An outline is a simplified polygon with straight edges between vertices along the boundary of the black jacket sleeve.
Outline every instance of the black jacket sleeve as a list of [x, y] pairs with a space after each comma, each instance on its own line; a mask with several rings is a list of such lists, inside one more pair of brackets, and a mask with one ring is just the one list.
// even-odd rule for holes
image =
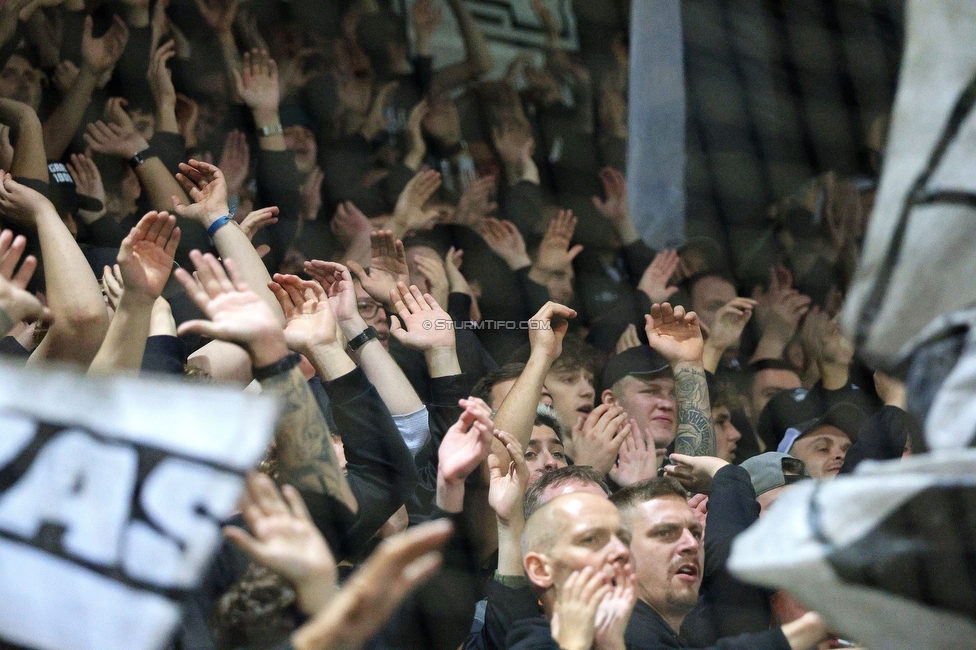
[[542, 217], [543, 196], [539, 185], [526, 181], [520, 181], [514, 185], [504, 190], [501, 196], [502, 202], [502, 215], [516, 225], [528, 244], [540, 240], [536, 233], [537, 225]]
[[349, 542], [354, 546], [367, 541], [400, 507], [416, 487], [417, 473], [412, 458], [385, 404], [362, 370], [358, 368], [343, 376], [323, 384], [330, 401], [337, 432], [342, 438], [347, 464], [347, 479], [359, 506], [357, 520], [349, 534]]
[[768, 591], [741, 582], [729, 573], [727, 566], [734, 538], [758, 519], [760, 509], [747, 471], [739, 466], [727, 465], [719, 470], [714, 477], [708, 504], [708, 523], [705, 534], [705, 569], [700, 594], [700, 603], [695, 612], [687, 618], [682, 628], [682, 635], [690, 640], [696, 647], [717, 643], [719, 639], [745, 633], [755, 633], [769, 630], [771, 618]]
[[188, 356], [188, 349], [186, 344], [183, 340], [173, 336], [158, 335], [148, 337], [142, 361], [141, 370], [155, 372], [182, 375]]
[[275, 206], [279, 208], [278, 222], [265, 228], [258, 234], [272, 249], [264, 259], [266, 266], [273, 272], [279, 268], [288, 248], [295, 236], [302, 206], [298, 171], [295, 165], [293, 151], [273, 151], [258, 149], [258, 159], [256, 178], [258, 193], [262, 204], [266, 206]]
[[643, 240], [639, 239], [637, 241], [622, 247], [620, 252], [632, 285], [636, 290], [637, 284], [647, 267], [652, 263], [655, 256], [655, 252], [647, 246]]

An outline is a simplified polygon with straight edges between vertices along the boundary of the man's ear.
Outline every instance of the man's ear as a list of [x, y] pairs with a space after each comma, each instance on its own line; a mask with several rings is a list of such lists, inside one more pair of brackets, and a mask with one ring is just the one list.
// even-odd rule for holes
[[608, 405], [616, 405], [617, 401], [611, 390], [612, 389], [605, 389], [601, 394], [601, 403]]
[[553, 577], [548, 557], [542, 554], [535, 552], [531, 552], [526, 555], [523, 563], [524, 569], [527, 577], [532, 584], [541, 589], [547, 589], [553, 586]]

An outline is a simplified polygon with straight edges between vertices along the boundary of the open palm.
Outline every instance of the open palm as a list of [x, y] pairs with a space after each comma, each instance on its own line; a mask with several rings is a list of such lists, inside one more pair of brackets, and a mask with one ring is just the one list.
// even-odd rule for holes
[[180, 240], [180, 230], [175, 226], [176, 218], [167, 213], [148, 212], [123, 241], [117, 258], [125, 289], [130, 292], [138, 292], [154, 299], [160, 296], [172, 270], [175, 252]]
[[673, 308], [669, 303], [653, 304], [650, 314], [646, 316], [645, 330], [650, 345], [671, 364], [683, 362], [700, 362], [702, 358], [704, 343], [697, 315], [693, 312], [687, 312], [680, 306]]

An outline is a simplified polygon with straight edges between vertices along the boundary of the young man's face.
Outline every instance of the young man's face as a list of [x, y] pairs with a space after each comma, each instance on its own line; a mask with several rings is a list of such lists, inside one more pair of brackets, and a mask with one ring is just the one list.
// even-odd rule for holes
[[[533, 582], [544, 589], [554, 585], [559, 590], [573, 572], [589, 567], [613, 580], [618, 571], [630, 561], [630, 535], [622, 523], [617, 508], [604, 496], [581, 493], [576, 493], [559, 498], [558, 510], [554, 515], [556, 519], [554, 524], [558, 531], [552, 547], [544, 553], [547, 573], [544, 579], [534, 578]], [[529, 571], [530, 579], [538, 573]]]
[[824, 425], [796, 440], [788, 453], [806, 464], [809, 475], [814, 478], [830, 478], [837, 475], [843, 464], [846, 454], [852, 443], [848, 435], [838, 428], [831, 425]]
[[699, 588], [701, 584], [704, 562], [703, 530], [694, 512], [684, 499], [676, 496], [663, 496], [627, 509], [627, 517], [632, 536], [631, 548], [637, 577], [639, 597], [662, 615], [674, 614], [684, 616], [697, 604]]
[[728, 281], [716, 276], [706, 276], [695, 283], [691, 292], [692, 308], [707, 327], [711, 328], [714, 323], [716, 313], [726, 304], [737, 297], [735, 287]]
[[552, 397], [552, 405], [564, 427], [571, 430], [576, 424], [581, 415], [586, 416], [593, 410], [595, 394], [592, 381], [592, 376], [586, 370], [565, 368], [566, 369], [554, 369], [549, 372], [545, 380], [545, 390]]
[[803, 386], [799, 377], [794, 371], [783, 369], [770, 368], [754, 373], [750, 395], [750, 418], [755, 427], [763, 409], [773, 396], [783, 390], [790, 390]]
[[717, 406], [712, 409], [712, 423], [716, 438], [716, 456], [731, 463], [734, 461], [738, 442], [741, 438], [741, 433], [734, 425], [731, 420], [731, 414], [727, 406]]
[[530, 485], [540, 478], [546, 470], [561, 468], [568, 465], [567, 456], [563, 445], [551, 427], [536, 424], [533, 428], [529, 443], [524, 454], [529, 473], [529, 481]]
[[40, 107], [42, 73], [31, 65], [29, 61], [18, 55], [12, 55], [0, 72], [0, 97], [21, 102], [32, 107], [36, 112]]
[[634, 419], [641, 430], [652, 436], [656, 448], [664, 448], [675, 439], [677, 425], [675, 388], [673, 378], [665, 375], [650, 379], [628, 376], [623, 378], [603, 393], [603, 403], [616, 404], [623, 408], [630, 418]]

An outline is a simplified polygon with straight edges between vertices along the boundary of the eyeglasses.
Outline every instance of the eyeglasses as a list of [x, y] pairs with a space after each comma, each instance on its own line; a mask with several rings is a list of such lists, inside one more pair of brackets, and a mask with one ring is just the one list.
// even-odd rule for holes
[[361, 316], [367, 320], [376, 317], [381, 306], [378, 302], [372, 300], [368, 301], [363, 300], [357, 302], [357, 308]]

